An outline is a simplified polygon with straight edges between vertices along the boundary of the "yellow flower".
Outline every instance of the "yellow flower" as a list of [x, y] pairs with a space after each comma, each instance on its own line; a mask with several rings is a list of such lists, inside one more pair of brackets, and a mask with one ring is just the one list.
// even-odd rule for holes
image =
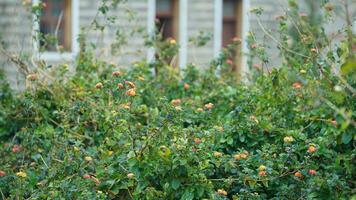
[[86, 156], [84, 159], [89, 162], [90, 161], [92, 161], [92, 158], [90, 156]]
[[110, 156], [115, 152], [112, 151], [108, 151], [108, 155]]
[[123, 104], [123, 108], [126, 109], [130, 109], [130, 104], [128, 102], [127, 104]]
[[16, 175], [20, 177], [25, 178], [27, 177], [27, 174], [24, 172], [17, 172]]
[[29, 74], [26, 78], [30, 81], [34, 81], [38, 79], [38, 78], [37, 74], [32, 73], [34, 74]]
[[132, 88], [136, 88], [136, 86], [133, 82], [129, 81], [125, 81], [125, 84]]
[[241, 159], [241, 155], [240, 154], [236, 154], [235, 156], [234, 154], [234, 158], [237, 160], [240, 160]]
[[266, 170], [266, 166], [262, 165], [260, 165], [258, 169], [260, 171], [265, 171]]
[[128, 96], [132, 96], [131, 97], [136, 95], [136, 93], [135, 89], [130, 89], [126, 91], [126, 95]]
[[128, 172], [127, 177], [131, 179], [132, 178], [135, 176], [134, 173], [129, 173]]
[[210, 103], [206, 104], [203, 106], [207, 109], [211, 110], [213, 108], [214, 104]]
[[176, 40], [172, 39], [169, 41], [171, 45], [175, 45], [176, 44]]
[[79, 151], [80, 149], [78, 147], [74, 146], [73, 149], [74, 147], [74, 151]]
[[180, 106], [175, 106], [175, 110], [178, 111], [182, 111], [182, 107]]
[[214, 152], [214, 156], [217, 157], [221, 157], [222, 155], [222, 153], [218, 152]]
[[199, 112], [203, 112], [205, 111], [201, 108], [199, 108], [195, 111]]
[[256, 116], [252, 115], [250, 116], [250, 120], [252, 120], [256, 122], [258, 125], [259, 123], [259, 121]]
[[291, 136], [285, 136], [287, 137], [283, 137], [285, 138], [283, 139], [285, 143], [290, 143], [294, 141], [294, 138]]
[[217, 193], [220, 195], [226, 196], [227, 194], [227, 192], [223, 189], [218, 189]]
[[303, 69], [301, 70], [300, 71], [301, 74], [305, 74], [306, 72], [307, 71]]

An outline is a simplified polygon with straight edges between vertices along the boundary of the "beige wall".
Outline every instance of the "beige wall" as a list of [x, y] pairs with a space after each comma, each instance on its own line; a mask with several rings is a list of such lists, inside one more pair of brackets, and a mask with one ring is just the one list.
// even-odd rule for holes
[[[109, 15], [113, 15], [117, 17], [117, 24], [108, 26], [103, 34], [96, 31], [90, 31], [88, 35], [88, 41], [98, 44], [97, 53], [100, 58], [116, 63], [120, 66], [126, 66], [130, 63], [146, 57], [147, 48], [144, 45], [144, 40], [142, 36], [147, 33], [147, 0], [129, 0], [127, 4], [121, 5], [116, 10], [111, 10]], [[23, 8], [21, 0], [0, 0], [0, 33], [6, 42], [10, 52], [20, 53], [24, 56], [29, 56], [32, 49], [31, 38], [32, 21], [29, 11]], [[188, 13], [188, 38], [195, 38], [201, 30], [213, 34], [214, 22], [214, 5], [213, 0], [189, 0]], [[274, 21], [275, 17], [283, 13], [283, 3], [284, 7], [287, 1], [283, 0], [250, 0], [250, 8], [263, 7], [264, 11], [262, 18], [264, 26], [274, 35], [278, 37], [277, 32], [278, 24]], [[193, 62], [204, 68], [206, 67], [213, 57], [213, 42], [209, 41], [207, 45], [203, 47], [196, 47], [189, 43], [188, 48], [188, 63]], [[79, 9], [79, 23], [81, 27], [87, 27], [92, 21], [97, 11], [100, 1], [98, 0], [80, 0]], [[256, 33], [258, 40], [267, 42], [272, 47], [268, 52], [269, 56], [272, 61], [271, 66], [277, 66], [280, 62], [278, 51], [276, 51], [276, 44], [266, 37], [257, 22], [255, 17], [252, 14], [249, 21], [250, 29]], [[0, 67], [5, 69], [11, 83], [15, 89], [20, 77], [15, 68], [1, 53], [0, 55]], [[121, 56], [115, 55], [111, 55], [110, 48], [111, 44], [115, 41], [115, 33], [118, 29], [123, 30], [127, 37], [128, 44], [123, 47], [119, 50]], [[131, 10], [134, 17], [133, 21], [128, 21], [127, 16], [127, 10]], [[350, 10], [355, 12], [356, 0], [349, 0], [353, 6]], [[143, 33], [130, 34], [136, 28], [142, 29]], [[355, 13], [352, 13], [353, 18], [355, 21]], [[102, 22], [102, 16], [97, 19]]]

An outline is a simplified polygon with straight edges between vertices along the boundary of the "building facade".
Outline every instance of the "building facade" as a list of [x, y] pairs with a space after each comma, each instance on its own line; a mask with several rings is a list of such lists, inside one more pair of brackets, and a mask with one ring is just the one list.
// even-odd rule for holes
[[[105, 22], [104, 18], [109, 16], [117, 21], [107, 26], [103, 31], [88, 31], [87, 40], [95, 45], [98, 56], [119, 66], [125, 66], [132, 62], [145, 58], [149, 60], [153, 59], [155, 50], [145, 46], [145, 39], [141, 35], [151, 35], [157, 25], [164, 38], [174, 38], [180, 46], [178, 61], [178, 66], [182, 68], [189, 63], [193, 63], [202, 68], [206, 67], [211, 60], [219, 54], [220, 50], [230, 42], [235, 37], [242, 38], [241, 52], [245, 54], [248, 50], [245, 38], [250, 30], [255, 31], [257, 39], [263, 39], [263, 32], [255, 17], [249, 13], [250, 8], [262, 7], [264, 12], [261, 18], [263, 23], [273, 34], [279, 26], [275, 21], [276, 16], [283, 14], [287, 0], [127, 0], [120, 4], [114, 9], [109, 10], [107, 16], [98, 15], [98, 9], [102, 4], [102, 0], [31, 0], [0, 0], [0, 37], [4, 41], [7, 51], [26, 56], [33, 56], [32, 61], [39, 57], [49, 62], [71, 62], [79, 50], [78, 35], [83, 28], [93, 26], [93, 20], [96, 16], [98, 25]], [[21, 78], [15, 67], [4, 55], [0, 53], [0, 66], [6, 71], [12, 86], [18, 87]], [[39, 30], [42, 34], [55, 33], [59, 39], [56, 45], [45, 45], [37, 40], [33, 30]], [[42, 2], [46, 4], [41, 19], [35, 20], [28, 6], [22, 4], [37, 4]], [[245, 56], [237, 56], [234, 60], [240, 73], [247, 72], [246, 60]], [[203, 46], [196, 46], [191, 38], [200, 37], [203, 33], [211, 39]], [[272, 50], [268, 52], [271, 60], [278, 60], [278, 54]], [[122, 44], [115, 43], [124, 35], [126, 39], [122, 39]], [[43, 53], [37, 54], [40, 48], [46, 49]], [[271, 49], [275, 49], [277, 44], [271, 43]]]

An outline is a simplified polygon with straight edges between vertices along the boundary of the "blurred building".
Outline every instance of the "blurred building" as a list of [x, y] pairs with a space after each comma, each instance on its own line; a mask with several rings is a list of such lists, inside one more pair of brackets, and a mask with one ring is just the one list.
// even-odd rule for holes
[[[95, 45], [98, 56], [119, 66], [126, 66], [131, 62], [146, 58], [150, 60], [154, 58], [154, 49], [145, 46], [145, 40], [143, 36], [152, 34], [155, 28], [159, 28], [164, 38], [174, 38], [180, 46], [179, 56], [177, 60], [177, 66], [182, 67], [189, 63], [194, 63], [202, 68], [206, 67], [211, 60], [218, 55], [222, 48], [231, 42], [234, 37], [242, 38], [242, 45], [236, 49], [236, 55], [231, 59], [238, 72], [242, 73], [247, 72], [246, 57], [240, 56], [249, 51], [246, 41], [247, 34], [251, 30], [256, 33], [256, 39], [263, 41], [271, 40], [265, 36], [254, 15], [249, 14], [250, 8], [262, 7], [264, 11], [261, 18], [264, 26], [273, 34], [277, 32], [278, 25], [275, 21], [276, 17], [285, 12], [287, 0], [126, 0], [124, 4], [120, 4], [117, 8], [109, 10], [107, 16], [115, 17], [116, 22], [107, 26], [103, 32], [97, 31], [89, 31], [87, 41]], [[35, 20], [31, 14], [29, 7], [23, 6], [23, 2], [27, 3], [32, 2], [29, 0], [0, 0], [0, 36], [9, 52], [19, 53], [23, 56], [29, 56], [34, 61], [39, 57], [50, 63], [63, 62], [71, 62], [79, 51], [78, 36], [82, 27], [96, 26], [93, 20], [96, 15], [98, 24], [106, 23], [105, 17], [98, 13], [98, 7], [103, 4], [101, 0], [42, 0], [46, 5], [40, 20]], [[4, 55], [0, 53], [0, 67], [4, 68], [14, 85], [20, 77], [15, 68]], [[34, 37], [33, 30], [38, 30], [45, 35], [57, 35], [58, 41], [57, 45], [44, 45]], [[272, 50], [268, 52], [272, 61], [278, 61], [278, 55], [275, 50], [277, 45], [271, 41], [270, 45]], [[208, 38], [207, 43], [202, 46], [196, 45], [196, 38]], [[34, 4], [40, 3], [40, 0], [32, 0]], [[41, 48], [46, 51], [39, 53]]]

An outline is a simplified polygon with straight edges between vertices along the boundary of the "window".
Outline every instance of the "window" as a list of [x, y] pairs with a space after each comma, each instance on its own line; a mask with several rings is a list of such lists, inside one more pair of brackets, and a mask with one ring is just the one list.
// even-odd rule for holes
[[41, 0], [45, 5], [44, 9], [40, 18], [40, 34], [46, 39], [40, 41], [40, 46], [47, 51], [59, 51], [57, 50], [66, 51], [71, 51], [71, 33], [72, 35], [71, 26], [71, 18], [72, 14], [71, 9], [71, 0]]
[[79, 0], [33, 0], [33, 3], [43, 3], [43, 9], [39, 20], [35, 20], [34, 23], [35, 30], [39, 31], [39, 35], [35, 36], [38, 38], [36, 43], [34, 44], [36, 50], [39, 50], [44, 53], [39, 54], [43, 59], [52, 60], [67, 59], [71, 59], [78, 51], [79, 47], [76, 40], [77, 40], [79, 29]]
[[[223, 28], [222, 39], [222, 46], [225, 47], [232, 42], [233, 37], [237, 37], [241, 38], [242, 32], [242, 0], [224, 0], [223, 3], [223, 25], [222, 30]], [[237, 70], [237, 64], [238, 66], [241, 62], [240, 55], [240, 49], [236, 49], [236, 50], [230, 58], [234, 61], [233, 70]]]
[[163, 39], [172, 38], [177, 39], [178, 37], [178, 0], [157, 0], [156, 3], [156, 10], [157, 28], [160, 32], [162, 35]]

